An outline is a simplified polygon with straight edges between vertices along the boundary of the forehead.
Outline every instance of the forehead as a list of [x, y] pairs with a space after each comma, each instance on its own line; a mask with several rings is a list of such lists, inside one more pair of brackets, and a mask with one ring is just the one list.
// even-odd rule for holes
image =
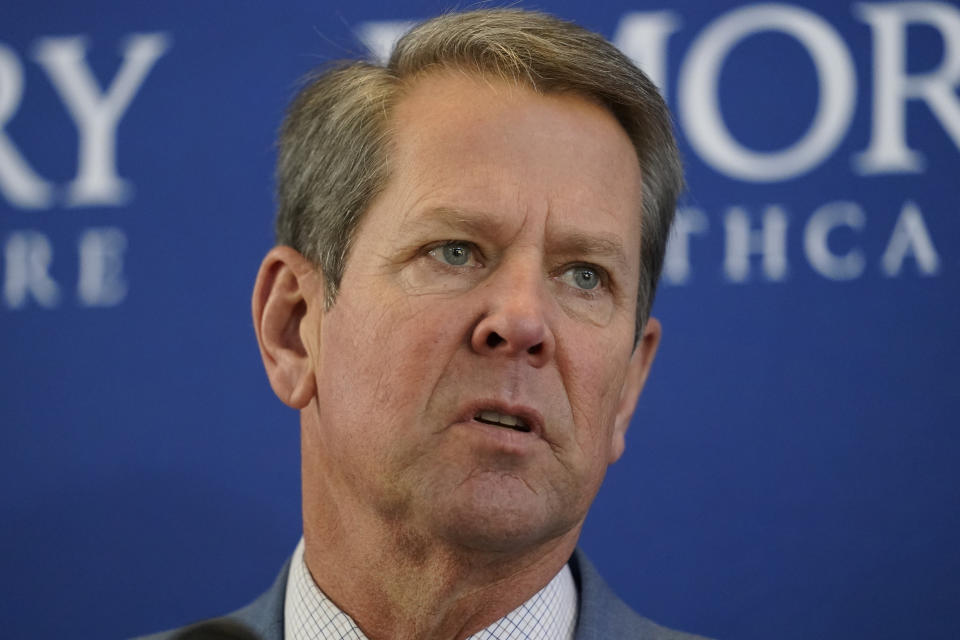
[[545, 214], [550, 219], [549, 231], [588, 225], [624, 236], [625, 243], [639, 245], [641, 183], [639, 164], [631, 141], [614, 116], [600, 104], [574, 93], [537, 93], [525, 85], [454, 71], [438, 71], [414, 79], [397, 102], [390, 121], [392, 174], [387, 186], [403, 216], [417, 216], [419, 211], [441, 208], [502, 214], [519, 225], [528, 215]]

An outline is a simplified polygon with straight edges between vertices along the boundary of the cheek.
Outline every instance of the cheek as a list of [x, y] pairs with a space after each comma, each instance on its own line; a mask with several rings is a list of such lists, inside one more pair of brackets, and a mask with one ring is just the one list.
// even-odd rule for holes
[[607, 460], [615, 417], [626, 372], [626, 357], [617, 355], [623, 349], [612, 345], [591, 343], [578, 345], [558, 353], [559, 365], [567, 373], [564, 377], [576, 429], [576, 439], [585, 456]]
[[[329, 384], [328, 391], [317, 390], [345, 413], [343, 418], [351, 422], [375, 421], [368, 429], [389, 428], [422, 410], [430, 392], [459, 343], [455, 321], [444, 305], [433, 304], [429, 299], [400, 296], [378, 295], [374, 300], [355, 300], [346, 296], [338, 302], [328, 318], [323, 333], [321, 373], [317, 384]], [[345, 403], [345, 398], [356, 398], [361, 395], [360, 401]]]

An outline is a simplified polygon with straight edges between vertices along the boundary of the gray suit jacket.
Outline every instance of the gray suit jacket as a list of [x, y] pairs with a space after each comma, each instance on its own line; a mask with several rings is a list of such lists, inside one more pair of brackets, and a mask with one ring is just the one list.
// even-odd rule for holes
[[[702, 637], [671, 630], [656, 624], [638, 615], [613, 593], [583, 553], [577, 548], [569, 563], [579, 590], [579, 615], [574, 640], [707, 640]], [[285, 592], [289, 567], [289, 560], [269, 590], [249, 605], [218, 620], [225, 624], [238, 623], [262, 640], [284, 640], [284, 612]], [[245, 638], [245, 635], [220, 632], [215, 629], [209, 633], [206, 628], [192, 636], [191, 629], [197, 629], [200, 625], [144, 637], [139, 640], [175, 640], [179, 638]]]

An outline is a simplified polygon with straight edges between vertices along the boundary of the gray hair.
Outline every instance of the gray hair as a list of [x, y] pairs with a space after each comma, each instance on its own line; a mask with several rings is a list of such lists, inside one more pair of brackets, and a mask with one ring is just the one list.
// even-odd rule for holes
[[574, 24], [546, 14], [515, 9], [484, 9], [440, 16], [416, 26], [398, 42], [386, 66], [358, 61], [339, 63], [313, 76], [291, 104], [281, 129], [277, 173], [276, 243], [293, 247], [321, 269], [325, 283], [325, 303], [329, 308], [335, 300], [355, 229], [371, 202], [384, 188], [390, 172], [389, 121], [393, 107], [416, 78], [435, 70], [458, 70], [508, 80], [542, 93], [571, 92], [601, 103], [615, 116], [633, 143], [641, 170], [641, 269], [637, 300], [637, 337], [648, 318], [664, 258], [668, 233], [683, 183], [682, 168], [673, 135], [669, 112], [655, 86], [632, 62], [603, 37]]

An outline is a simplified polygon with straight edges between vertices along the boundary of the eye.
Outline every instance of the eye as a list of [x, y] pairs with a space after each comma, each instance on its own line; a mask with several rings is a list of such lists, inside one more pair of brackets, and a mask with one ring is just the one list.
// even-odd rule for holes
[[470, 243], [459, 241], [452, 241], [436, 247], [430, 250], [428, 254], [439, 261], [452, 266], [463, 266], [476, 261], [474, 255], [474, 249]]
[[594, 289], [600, 284], [602, 279], [600, 271], [596, 268], [584, 265], [576, 265], [565, 270], [561, 275], [561, 280], [570, 285], [582, 290], [590, 290]]

